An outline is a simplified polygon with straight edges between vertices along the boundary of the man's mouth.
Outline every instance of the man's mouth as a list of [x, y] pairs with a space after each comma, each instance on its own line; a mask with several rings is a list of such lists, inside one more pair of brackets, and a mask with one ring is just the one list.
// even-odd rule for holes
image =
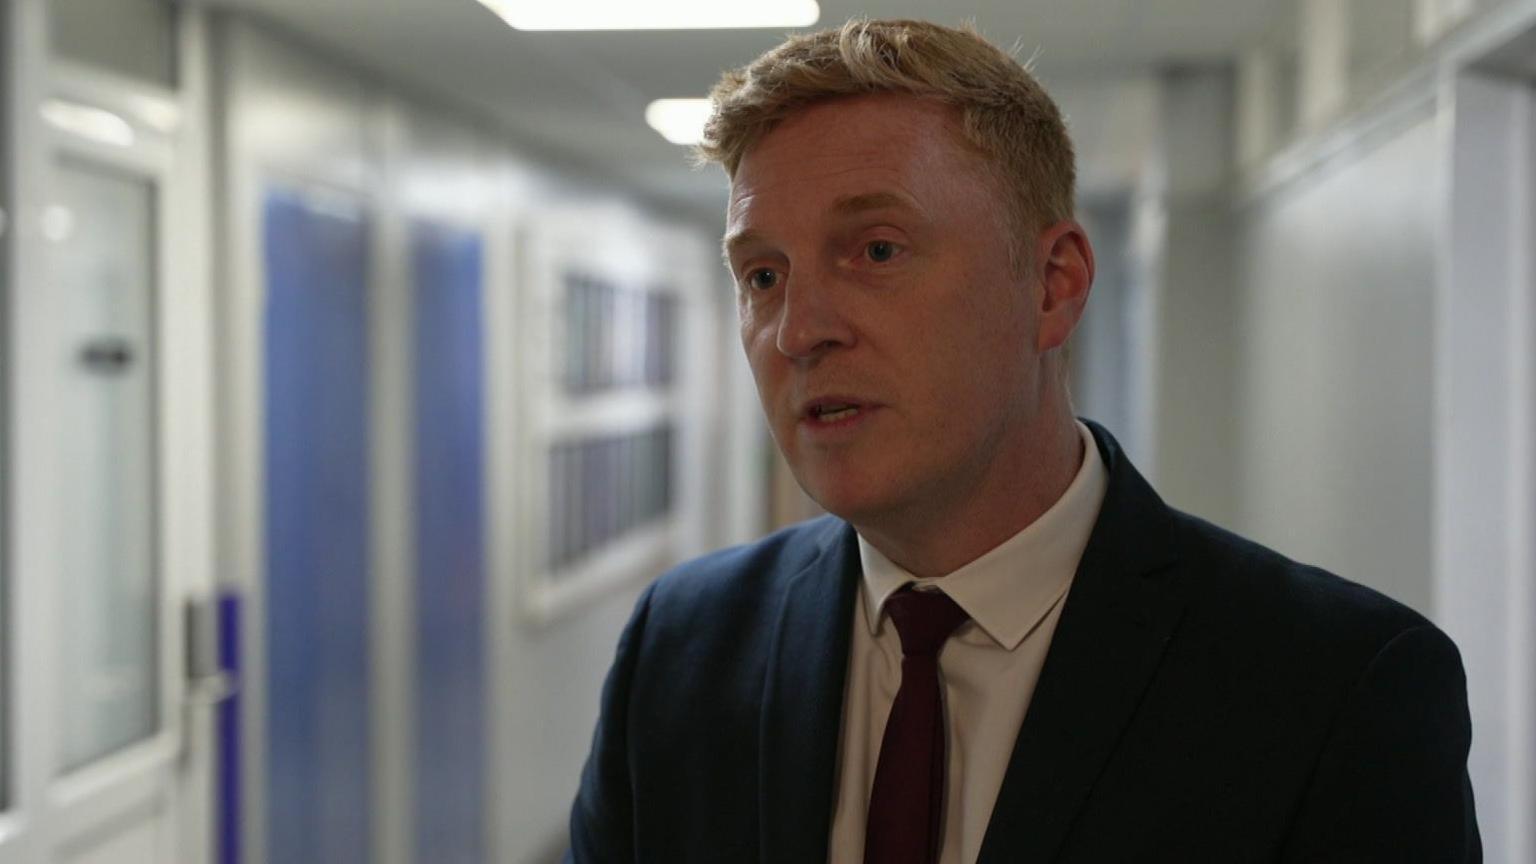
[[813, 404], [808, 410], [809, 417], [817, 422], [832, 423], [849, 419], [858, 415], [861, 410], [862, 406], [857, 403], [842, 401], [828, 401]]

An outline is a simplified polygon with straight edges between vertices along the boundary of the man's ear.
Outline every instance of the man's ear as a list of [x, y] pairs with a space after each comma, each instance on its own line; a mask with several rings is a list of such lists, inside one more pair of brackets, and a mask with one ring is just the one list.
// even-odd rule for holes
[[1047, 227], [1040, 236], [1036, 252], [1042, 289], [1039, 301], [1039, 322], [1037, 352], [1042, 353], [1061, 347], [1067, 342], [1083, 313], [1095, 273], [1094, 254], [1086, 232], [1080, 224], [1072, 220], [1064, 220]]

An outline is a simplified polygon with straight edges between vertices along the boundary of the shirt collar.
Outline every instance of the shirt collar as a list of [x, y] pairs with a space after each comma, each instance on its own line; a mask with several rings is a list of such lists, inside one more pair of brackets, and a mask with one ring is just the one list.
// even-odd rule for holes
[[1089, 429], [1079, 421], [1077, 425], [1084, 444], [1082, 464], [1073, 480], [1058, 501], [1031, 524], [975, 560], [942, 577], [918, 578], [908, 573], [859, 536], [858, 545], [863, 574], [861, 586], [870, 633], [878, 634], [886, 599], [910, 582], [918, 587], [940, 589], [950, 596], [993, 641], [1008, 651], [1016, 648], [1062, 595], [1073, 578], [1099, 512], [1108, 483], [1107, 471]]

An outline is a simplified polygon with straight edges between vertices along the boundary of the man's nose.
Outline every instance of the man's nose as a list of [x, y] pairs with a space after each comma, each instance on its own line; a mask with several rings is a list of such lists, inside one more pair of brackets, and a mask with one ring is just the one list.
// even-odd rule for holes
[[829, 350], [853, 344], [854, 336], [844, 308], [846, 298], [840, 295], [836, 281], [803, 271], [791, 277], [786, 286], [778, 324], [776, 347], [784, 356], [798, 360], [814, 359]]

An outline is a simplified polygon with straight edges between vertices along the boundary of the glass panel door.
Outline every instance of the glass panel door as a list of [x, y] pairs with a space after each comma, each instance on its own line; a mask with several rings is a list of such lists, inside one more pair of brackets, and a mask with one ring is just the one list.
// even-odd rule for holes
[[154, 363], [155, 189], [152, 181], [75, 159], [57, 162], [53, 202], [44, 213], [51, 280], [67, 329], [58, 396], [62, 416], [58, 498], [66, 534], [58, 555], [63, 566], [57, 606], [60, 766], [68, 772], [153, 735], [160, 729], [159, 606], [155, 533]]

